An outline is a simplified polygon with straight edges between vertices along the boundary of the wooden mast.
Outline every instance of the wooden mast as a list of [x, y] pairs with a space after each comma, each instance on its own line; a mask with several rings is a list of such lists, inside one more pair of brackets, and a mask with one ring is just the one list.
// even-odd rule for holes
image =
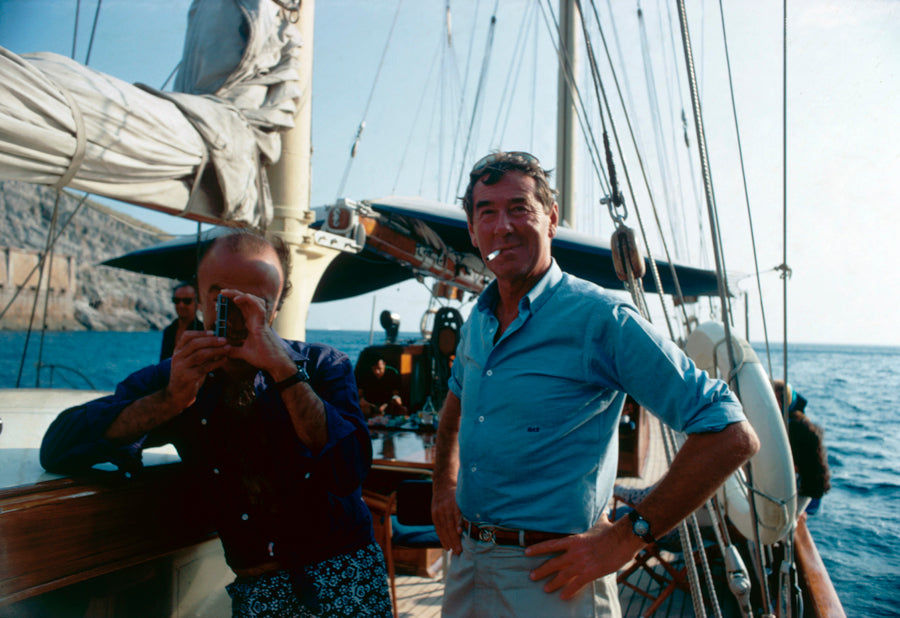
[[315, 219], [310, 207], [311, 148], [311, 130], [314, 0], [303, 0], [299, 12], [298, 26], [303, 39], [300, 68], [302, 95], [298, 103], [294, 128], [282, 134], [282, 152], [280, 160], [267, 171], [274, 204], [274, 218], [268, 229], [269, 235], [281, 237], [291, 249], [293, 264], [291, 280], [292, 290], [278, 314], [274, 325], [277, 332], [286, 339], [304, 340], [306, 335], [306, 322], [310, 303], [321, 276], [339, 251], [315, 245], [309, 226]]

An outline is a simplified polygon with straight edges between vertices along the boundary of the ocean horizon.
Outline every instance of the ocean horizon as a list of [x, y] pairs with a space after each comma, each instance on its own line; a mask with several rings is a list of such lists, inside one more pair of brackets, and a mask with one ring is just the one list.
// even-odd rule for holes
[[[895, 515], [900, 509], [900, 414], [900, 346], [806, 343], [789, 344], [789, 382], [808, 400], [807, 415], [824, 429], [833, 489], [824, 497], [819, 512], [808, 519], [808, 526], [848, 616], [896, 616], [900, 600], [900, 559], [895, 551], [900, 544], [900, 526]], [[17, 331], [0, 331], [0, 388], [25, 387], [90, 388], [110, 390], [131, 372], [158, 361], [162, 332], [103, 332], [81, 331], [47, 332], [41, 342], [40, 333], [32, 333], [24, 363], [21, 358], [27, 334]], [[329, 344], [346, 353], [354, 363], [369, 341], [370, 331], [308, 329], [307, 340]], [[783, 346], [770, 342], [771, 372], [780, 378]], [[765, 369], [769, 367], [764, 344], [752, 343]], [[419, 333], [402, 332], [399, 341], [417, 340]], [[380, 331], [373, 334], [373, 343], [383, 343], [384, 335]], [[37, 380], [36, 365], [40, 356], [43, 367]]]

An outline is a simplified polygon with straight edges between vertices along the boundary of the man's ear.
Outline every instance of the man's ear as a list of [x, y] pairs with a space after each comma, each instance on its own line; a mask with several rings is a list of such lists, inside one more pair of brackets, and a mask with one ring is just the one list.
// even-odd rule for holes
[[467, 227], [471, 242], [474, 247], [478, 249], [478, 244], [476, 235], [472, 226], [471, 220], [467, 216]]
[[555, 238], [558, 227], [559, 217], [559, 209], [558, 204], [554, 202], [548, 215], [550, 219], [549, 232], [550, 238]]

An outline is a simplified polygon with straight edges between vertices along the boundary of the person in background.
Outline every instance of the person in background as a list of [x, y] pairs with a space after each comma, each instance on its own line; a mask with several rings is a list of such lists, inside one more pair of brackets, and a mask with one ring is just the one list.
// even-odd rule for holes
[[377, 351], [367, 350], [362, 353], [355, 371], [359, 393], [360, 407], [367, 418], [379, 416], [401, 416], [407, 414], [407, 409], [404, 405], [400, 394], [401, 380], [397, 370], [387, 365], [384, 358]]
[[185, 331], [192, 330], [203, 330], [203, 324], [197, 317], [197, 310], [198, 306], [196, 289], [194, 283], [183, 281], [174, 286], [172, 299], [177, 317], [171, 324], [164, 329], [160, 357], [160, 361], [171, 357], [177, 342]]
[[785, 393], [787, 390], [788, 408], [788, 435], [794, 466], [798, 481], [798, 494], [810, 500], [804, 511], [811, 515], [818, 511], [822, 498], [831, 488], [829, 469], [823, 429], [811, 421], [804, 412], [808, 401], [788, 384], [786, 388], [783, 380], [775, 380], [772, 385], [779, 407], [783, 409]]
[[[595, 285], [562, 272], [549, 251], [559, 224], [558, 206], [546, 172], [534, 156], [521, 152], [496, 152], [474, 164], [463, 200], [470, 238], [496, 277], [480, 296], [463, 328], [437, 433], [432, 514], [442, 545], [456, 554], [448, 565], [442, 616], [620, 616], [615, 575], [644, 545], [665, 534], [706, 500], [722, 482], [759, 449], [759, 441], [726, 383], [708, 377], [672, 343], [662, 337], [629, 305]], [[617, 463], [617, 429], [626, 394], [676, 429], [689, 434], [666, 476], [630, 516], [610, 524], [605, 512], [613, 492]]]
[[[128, 471], [140, 468], [142, 448], [172, 442], [189, 472], [206, 481], [198, 484], [197, 507], [207, 506], [236, 579], [228, 587], [234, 616], [392, 616], [384, 557], [374, 540], [371, 515], [361, 496], [361, 485], [372, 464], [371, 438], [359, 407], [350, 359], [330, 346], [283, 340], [271, 326], [289, 288], [290, 254], [285, 245], [246, 229], [215, 239], [198, 262], [198, 285], [207, 331], [186, 331], [177, 343], [171, 360], [140, 370], [122, 381], [112, 395], [63, 411], [46, 432], [41, 449], [41, 464], [50, 472], [73, 473], [107, 460]], [[219, 294], [231, 300], [227, 337], [215, 337], [216, 301]]]

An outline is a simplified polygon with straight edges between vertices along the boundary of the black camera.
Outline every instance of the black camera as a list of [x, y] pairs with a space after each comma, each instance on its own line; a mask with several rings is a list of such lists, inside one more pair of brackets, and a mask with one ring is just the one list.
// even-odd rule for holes
[[220, 294], [217, 298], [216, 309], [215, 334], [218, 337], [227, 337], [228, 315], [234, 308], [234, 304], [231, 299]]

